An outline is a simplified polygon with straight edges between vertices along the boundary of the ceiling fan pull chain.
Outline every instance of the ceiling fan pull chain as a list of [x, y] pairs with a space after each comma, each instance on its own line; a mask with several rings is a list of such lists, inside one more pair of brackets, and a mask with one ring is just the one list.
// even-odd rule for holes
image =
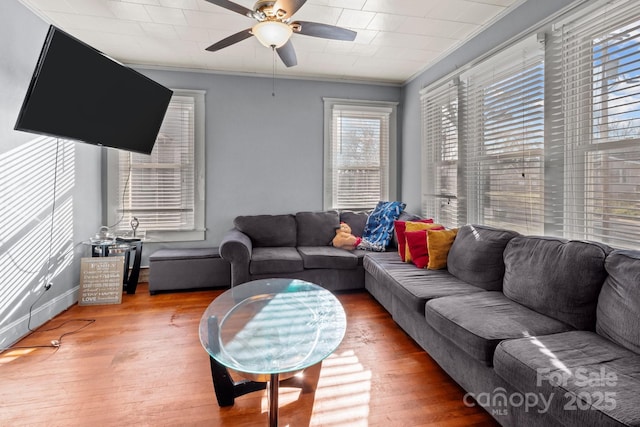
[[275, 89], [276, 69], [276, 53], [275, 46], [272, 46], [272, 97], [275, 97]]

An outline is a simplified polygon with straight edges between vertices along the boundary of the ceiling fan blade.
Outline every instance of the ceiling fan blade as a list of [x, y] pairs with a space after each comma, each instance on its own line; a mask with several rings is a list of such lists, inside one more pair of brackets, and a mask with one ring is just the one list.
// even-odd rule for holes
[[279, 56], [283, 62], [287, 67], [291, 67], [297, 65], [297, 59], [296, 55], [295, 50], [291, 41], [292, 40], [288, 40], [282, 47], [276, 49]]
[[221, 49], [229, 46], [244, 40], [254, 35], [251, 32], [251, 28], [247, 29], [232, 35], [206, 48], [207, 51], [214, 52]]
[[235, 12], [247, 16], [251, 16], [253, 13], [253, 11], [243, 6], [233, 2], [226, 0], [205, 0], [213, 4]]
[[277, 0], [273, 6], [273, 10], [276, 11], [281, 10], [285, 12], [285, 15], [281, 18], [285, 19], [292, 16], [294, 14], [306, 3], [306, 0]]
[[350, 30], [340, 27], [324, 24], [314, 22], [298, 21], [291, 25], [299, 25], [300, 27], [299, 33], [304, 35], [337, 40], [349, 41], [353, 41], [357, 34], [355, 31]]

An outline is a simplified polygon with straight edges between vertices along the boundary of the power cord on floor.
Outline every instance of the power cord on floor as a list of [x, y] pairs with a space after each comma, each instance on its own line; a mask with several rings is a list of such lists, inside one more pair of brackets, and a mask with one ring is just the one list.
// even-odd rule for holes
[[62, 345], [62, 341], [64, 337], [75, 334], [86, 328], [97, 321], [94, 319], [72, 319], [66, 321], [55, 327], [46, 329], [38, 330], [32, 330], [30, 329], [32, 333], [39, 333], [48, 332], [60, 329], [67, 324], [73, 322], [81, 322], [85, 323], [85, 324], [72, 331], [66, 332], [62, 334], [56, 339], [51, 340], [49, 344], [26, 346], [13, 346], [6, 348], [0, 349], [0, 352], [17, 349], [49, 348], [56, 348], [56, 351]]

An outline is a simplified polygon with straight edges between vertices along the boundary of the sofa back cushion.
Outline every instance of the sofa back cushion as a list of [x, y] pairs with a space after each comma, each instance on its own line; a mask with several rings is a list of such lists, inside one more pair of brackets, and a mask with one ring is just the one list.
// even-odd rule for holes
[[609, 275], [605, 281], [598, 300], [596, 329], [597, 333], [636, 353], [640, 353], [640, 251], [622, 250], [616, 250], [609, 254], [605, 262], [605, 267]]
[[295, 215], [297, 226], [297, 246], [329, 246], [336, 234], [336, 230], [340, 225], [339, 214], [335, 211], [327, 211], [325, 212], [299, 212]]
[[612, 250], [608, 246], [594, 242], [574, 241], [548, 237], [514, 237], [507, 245], [504, 252], [505, 271], [503, 289], [505, 296], [531, 309], [566, 323], [579, 330], [594, 330], [596, 319], [596, 307], [599, 294], [607, 274], [604, 265], [607, 254]]
[[502, 290], [503, 278], [505, 269], [503, 255], [505, 247], [512, 238], [519, 236], [518, 232], [477, 225], [466, 225], [459, 228], [458, 233], [448, 254], [447, 267], [450, 273], [456, 277], [466, 282], [490, 291]]
[[353, 235], [360, 237], [363, 235], [364, 229], [367, 222], [369, 212], [342, 211], [340, 213], [340, 222], [344, 222], [348, 224], [351, 228]]
[[296, 247], [297, 235], [296, 221], [294, 216], [289, 214], [282, 215], [267, 215], [239, 216], [234, 219], [234, 226], [239, 230], [249, 236], [252, 242], [255, 247]]

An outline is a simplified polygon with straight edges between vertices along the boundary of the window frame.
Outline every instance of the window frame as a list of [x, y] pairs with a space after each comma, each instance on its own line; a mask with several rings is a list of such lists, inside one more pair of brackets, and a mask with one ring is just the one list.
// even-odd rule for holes
[[[205, 101], [206, 91], [199, 90], [173, 89], [175, 96], [194, 98], [193, 133], [194, 137], [193, 156], [193, 188], [194, 214], [193, 227], [185, 230], [161, 230], [145, 229], [144, 224], [140, 224], [140, 230], [144, 232], [145, 239], [154, 242], [199, 241], [205, 240], [205, 142]], [[103, 213], [103, 222], [118, 233], [128, 231], [127, 224], [123, 227], [117, 227], [121, 220], [122, 194], [119, 184], [119, 150], [104, 147], [103, 152], [103, 164], [107, 172], [104, 184], [106, 196]]]
[[465, 193], [467, 205], [466, 215], [468, 221], [496, 227], [503, 227], [526, 234], [542, 234], [544, 230], [544, 198], [545, 194], [544, 145], [544, 82], [545, 78], [544, 53], [536, 34], [522, 40], [467, 71], [462, 73], [464, 112], [461, 118], [463, 131], [460, 150], [464, 153]]
[[[425, 164], [422, 170], [422, 212], [429, 212], [429, 216], [433, 217], [435, 221], [446, 225], [457, 226], [460, 220], [461, 210], [459, 206], [461, 177], [459, 144], [461, 135], [460, 128], [460, 80], [456, 78], [445, 84], [431, 91], [425, 91], [421, 96], [422, 120], [422, 157]], [[442, 110], [455, 108], [455, 118], [448, 117]], [[455, 176], [444, 175], [440, 172], [451, 169], [455, 169]], [[450, 178], [456, 178], [452, 186], [443, 185], [444, 180], [448, 182]]]
[[[528, 234], [540, 234], [544, 226], [543, 220], [531, 221], [529, 212], [540, 201], [544, 201], [544, 179], [542, 142], [544, 122], [540, 123], [545, 105], [537, 102], [543, 97], [544, 77], [543, 60], [544, 52], [540, 49], [539, 38], [535, 35], [523, 39], [504, 50], [465, 70], [446, 83], [428, 86], [421, 91], [423, 130], [423, 177], [422, 214], [453, 228], [469, 222], [509, 228]], [[449, 163], [456, 168], [458, 173], [443, 175], [445, 160], [436, 158], [443, 155], [441, 136], [430, 127], [445, 119], [443, 106], [445, 102], [457, 104], [457, 133], [450, 138], [457, 144], [457, 158]], [[449, 177], [457, 177], [457, 187], [441, 195], [438, 186]], [[516, 200], [527, 208], [525, 213], [507, 201]], [[530, 184], [521, 188], [513, 183], [514, 179]], [[512, 169], [511, 165], [518, 165], [517, 176], [513, 168], [513, 177], [509, 178]], [[489, 186], [495, 183], [500, 187], [492, 192]], [[536, 101], [532, 109], [526, 102], [530, 100]], [[506, 217], [495, 216], [504, 211]], [[531, 165], [539, 165], [531, 170]]]
[[[333, 132], [334, 126], [333, 113], [336, 108], [353, 111], [357, 113], [371, 113], [377, 115], [388, 115], [388, 134], [385, 148], [387, 153], [386, 169], [381, 172], [382, 176], [386, 176], [386, 182], [381, 185], [386, 188], [386, 194], [380, 194], [379, 200], [395, 200], [398, 194], [397, 183], [397, 102], [357, 100], [323, 97], [324, 107], [324, 156], [323, 179], [323, 209], [328, 210], [367, 210], [375, 208], [375, 203], [371, 206], [339, 206], [334, 199], [333, 177], [334, 169], [332, 148], [334, 140]], [[380, 142], [385, 145], [385, 140]], [[381, 164], [381, 169], [386, 168]], [[381, 150], [385, 149], [381, 145]]]
[[[602, 138], [599, 120], [619, 114], [609, 112], [617, 107], [604, 103], [601, 90], [603, 83], [608, 79], [605, 68], [598, 66], [597, 53], [603, 44], [613, 41], [612, 45], [623, 44], [630, 39], [638, 50], [637, 30], [640, 25], [640, 14], [635, 3], [623, 0], [612, 4], [601, 2], [553, 26], [552, 37], [554, 44], [554, 58], [563, 65], [555, 70], [557, 75], [562, 77], [558, 90], [563, 96], [557, 101], [562, 107], [562, 118], [565, 125], [552, 134], [552, 144], [558, 146], [569, 140], [571, 145], [565, 143], [564, 158], [564, 196], [562, 210], [557, 210], [552, 221], [566, 238], [596, 240], [618, 247], [634, 247], [640, 234], [630, 233], [630, 229], [636, 229], [638, 224], [627, 224], [621, 216], [613, 213], [621, 202], [635, 204], [636, 216], [640, 211], [640, 199], [620, 199], [616, 191], [598, 191], [597, 187], [616, 186], [614, 175], [598, 175], [597, 163], [606, 163], [608, 155], [626, 155], [628, 162], [637, 162], [640, 157], [638, 123], [640, 116], [632, 117], [635, 124], [634, 137]], [[630, 23], [635, 26], [634, 36], [624, 36]], [[604, 106], [601, 112], [608, 112], [604, 116], [596, 115], [596, 111]], [[639, 51], [624, 56], [637, 58]], [[640, 114], [640, 110], [635, 100], [636, 108], [630, 111]], [[570, 55], [581, 52], [577, 60]], [[625, 169], [640, 173], [639, 168]], [[638, 64], [640, 60], [635, 59], [633, 63]], [[617, 73], [613, 76], [623, 75], [626, 73]], [[632, 70], [638, 74], [638, 67]], [[592, 158], [602, 158], [598, 162]]]

